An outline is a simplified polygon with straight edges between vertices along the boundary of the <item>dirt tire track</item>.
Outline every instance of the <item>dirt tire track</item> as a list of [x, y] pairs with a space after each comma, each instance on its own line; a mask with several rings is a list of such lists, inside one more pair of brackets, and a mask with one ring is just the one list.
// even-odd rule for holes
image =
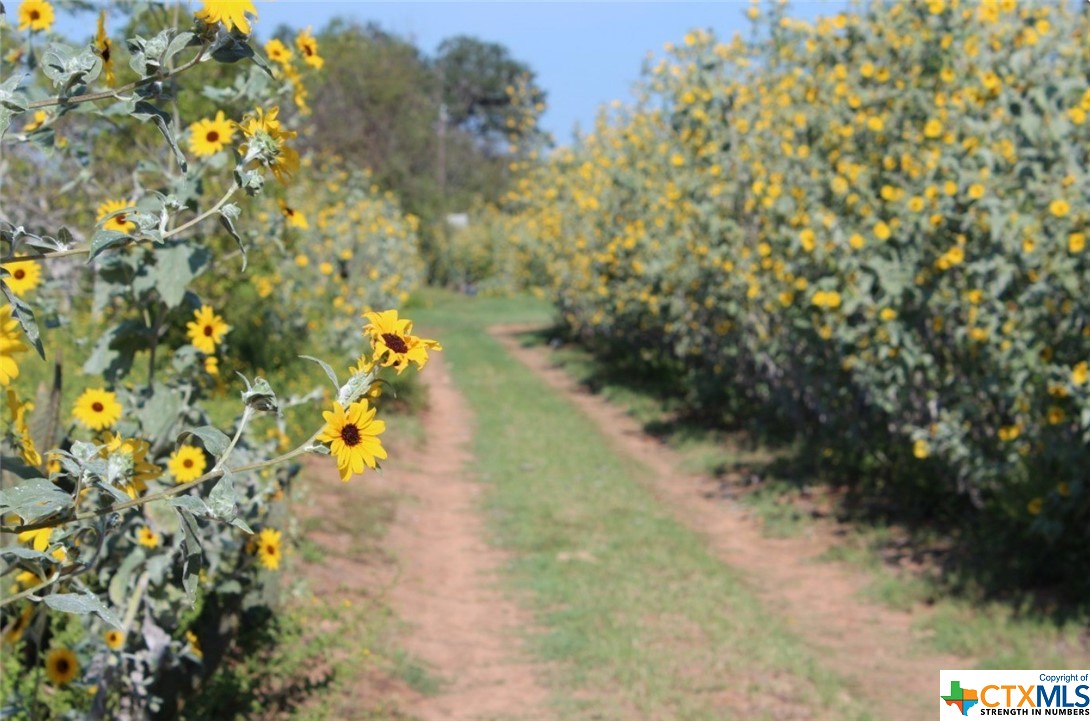
[[548, 348], [520, 346], [516, 334], [541, 327], [521, 325], [492, 326], [490, 333], [500, 341], [504, 348], [552, 387], [569, 398], [579, 410], [595, 422], [621, 454], [634, 458], [653, 472], [651, 487], [683, 523], [702, 536], [717, 557], [741, 572], [771, 610], [787, 620], [788, 625], [823, 655], [824, 665], [848, 682], [856, 703], [865, 703], [884, 719], [913, 721], [934, 716], [939, 669], [974, 668], [972, 660], [936, 653], [923, 647], [913, 625], [919, 615], [861, 601], [859, 593], [867, 584], [867, 575], [841, 563], [823, 562], [818, 559], [833, 544], [827, 536], [768, 538], [762, 534], [759, 522], [746, 516], [739, 504], [712, 498], [718, 482], [679, 471], [679, 454], [646, 433], [638, 423], [622, 409], [591, 393], [550, 361]]
[[[428, 390], [429, 406], [422, 418], [426, 442], [419, 458], [393, 451], [381, 474], [366, 474], [349, 482], [367, 484], [375, 494], [394, 491], [402, 496], [382, 547], [395, 558], [401, 575], [385, 597], [397, 616], [412, 629], [400, 644], [439, 678], [442, 687], [437, 695], [409, 694], [399, 700], [399, 707], [424, 721], [485, 721], [493, 719], [536, 721], [549, 718], [547, 693], [537, 680], [542, 668], [530, 662], [523, 650], [522, 632], [529, 623], [527, 615], [497, 588], [504, 554], [488, 544], [479, 502], [483, 487], [468, 478], [473, 418], [465, 400], [454, 386], [442, 357], [433, 355], [421, 378]], [[342, 484], [331, 465], [311, 482], [319, 494], [321, 487]], [[350, 568], [339, 566], [344, 584], [352, 585]], [[375, 573], [362, 574], [376, 580]]]

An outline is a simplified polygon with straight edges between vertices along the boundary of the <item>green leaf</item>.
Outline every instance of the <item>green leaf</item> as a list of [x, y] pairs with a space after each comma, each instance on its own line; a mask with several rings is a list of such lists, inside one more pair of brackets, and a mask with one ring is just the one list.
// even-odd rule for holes
[[31, 308], [27, 303], [13, 293], [3, 280], [4, 275], [0, 274], [0, 288], [12, 308], [13, 316], [19, 323], [28, 340], [43, 360], [45, 359], [44, 350], [41, 340], [40, 333]]
[[298, 356], [303, 359], [310, 360], [320, 365], [333, 384], [335, 390], [340, 390], [340, 384], [335, 372], [327, 363], [317, 358], [305, 355]]
[[58, 611], [80, 615], [94, 614], [99, 616], [103, 621], [117, 629], [122, 629], [121, 620], [93, 594], [66, 593], [64, 594], [52, 594], [44, 597], [43, 602], [51, 608]]
[[156, 125], [160, 132], [164, 137], [174, 153], [176, 161], [183, 174], [187, 172], [187, 161], [176, 141], [171, 127], [173, 120], [171, 115], [145, 101], [138, 101], [130, 113], [132, 117], [145, 122], [149, 121]]
[[237, 497], [232, 474], [225, 472], [221, 479], [210, 492], [208, 498], [208, 504], [213, 514], [218, 518], [251, 534], [254, 533], [243, 519], [239, 518], [237, 514]]
[[190, 495], [184, 495], [180, 496], [176, 496], [169, 501], [170, 505], [195, 517], [206, 518], [211, 518], [213, 515], [210, 508], [204, 500], [198, 496]]
[[10, 125], [11, 118], [16, 114], [26, 112], [26, 101], [16, 93], [16, 89], [26, 74], [12, 76], [0, 84], [0, 139]]
[[143, 549], [137, 548], [128, 553], [109, 581], [108, 594], [111, 602], [116, 606], [125, 606], [133, 573], [137, 567], [144, 563], [146, 557]]
[[173, 241], [155, 251], [155, 264], [147, 267], [147, 280], [157, 291], [160, 297], [168, 308], [176, 308], [182, 303], [189, 285], [209, 264], [212, 256], [209, 250], [203, 246], [177, 241]]
[[152, 450], [156, 453], [161, 453], [170, 441], [170, 432], [177, 422], [183, 409], [183, 397], [180, 389], [172, 388], [157, 382], [152, 387], [152, 394], [138, 411], [138, 417], [145, 437], [158, 439]]
[[235, 241], [242, 255], [243, 260], [242, 269], [244, 272], [248, 263], [247, 251], [242, 239], [236, 229], [234, 224], [234, 220], [238, 215], [238, 206], [232, 204], [228, 204], [221, 208], [218, 216], [221, 224], [229, 234]]
[[266, 380], [260, 377], [255, 378], [252, 386], [246, 378], [242, 376], [247, 385], [247, 390], [241, 394], [245, 404], [257, 411], [279, 413], [279, 402], [274, 391]]
[[89, 357], [83, 366], [83, 372], [94, 375], [103, 375], [108, 381], [114, 381], [127, 374], [133, 363], [136, 353], [147, 348], [149, 339], [147, 328], [141, 322], [129, 320], [111, 327], [104, 331], [97, 341]]
[[180, 504], [173, 502], [180, 501], [184, 498], [201, 499], [191, 496], [173, 499], [172, 504], [176, 506], [176, 510], [181, 520], [181, 526], [184, 532], [183, 545], [185, 552], [185, 559], [183, 564], [182, 581], [188, 603], [192, 604], [195, 600], [198, 581], [202, 563], [202, 553], [199, 535], [199, 528], [193, 513], [179, 506]]
[[100, 228], [92, 235], [88, 260], [94, 259], [104, 250], [108, 248], [124, 244], [134, 238], [130, 234], [114, 230], [109, 230]]
[[51, 516], [65, 509], [70, 509], [73, 505], [71, 496], [61, 490], [49, 480], [42, 478], [37, 478], [22, 482], [18, 485], [0, 492], [0, 515], [10, 513], [18, 515], [25, 524]]
[[342, 406], [346, 408], [361, 397], [367, 392], [374, 381], [376, 373], [373, 368], [372, 371], [351, 376], [344, 386], [339, 390], [338, 399]]
[[198, 437], [202, 442], [206, 450], [214, 456], [219, 457], [225, 452], [230, 443], [230, 438], [221, 431], [211, 426], [207, 425], [183, 431], [177, 438], [177, 442], [181, 442], [187, 435], [192, 435]]

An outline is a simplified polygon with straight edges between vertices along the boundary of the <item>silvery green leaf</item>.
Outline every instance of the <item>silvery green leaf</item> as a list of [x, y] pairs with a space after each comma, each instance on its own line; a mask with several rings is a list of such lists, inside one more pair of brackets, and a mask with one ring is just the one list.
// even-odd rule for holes
[[248, 533], [252, 534], [253, 532], [243, 519], [239, 518], [237, 514], [237, 497], [232, 475], [227, 471], [208, 495], [208, 503], [212, 512], [217, 518], [239, 528]]
[[43, 563], [54, 564], [59, 563], [56, 558], [47, 553], [19, 546], [8, 546], [4, 547], [0, 547], [0, 558], [8, 557], [28, 561], [38, 561]]
[[123, 491], [119, 488], [109, 483], [99, 480], [95, 484], [110, 495], [114, 500], [122, 503], [130, 500], [130, 497]]
[[177, 308], [185, 297], [187, 288], [194, 278], [206, 269], [212, 258], [210, 251], [203, 246], [175, 241], [169, 243], [156, 251], [154, 266], [148, 268], [148, 277], [153, 280], [154, 286], [163, 302], [170, 308]]
[[130, 234], [119, 231], [100, 228], [93, 235], [91, 239], [90, 250], [88, 260], [94, 259], [97, 256], [104, 250], [111, 247], [122, 245], [133, 239]]
[[25, 524], [48, 517], [73, 506], [72, 498], [47, 479], [37, 478], [24, 481], [13, 487], [0, 492], [0, 515], [10, 513], [18, 515]]
[[131, 367], [136, 353], [147, 348], [149, 339], [148, 330], [140, 321], [125, 321], [107, 329], [97, 340], [91, 354], [83, 366], [83, 372], [95, 375], [103, 375], [109, 380], [113, 381], [125, 375]]
[[0, 276], [0, 290], [7, 299], [12, 309], [12, 315], [18, 322], [28, 340], [43, 360], [45, 359], [44, 350], [41, 340], [40, 333], [31, 308], [27, 303], [13, 293], [3, 280], [6, 270]]
[[[202, 562], [202, 553], [197, 522], [192, 512], [174, 502], [182, 500], [176, 497], [172, 502], [176, 507], [184, 534], [183, 543], [185, 558], [183, 565], [183, 587], [185, 591], [187, 600], [190, 604], [194, 603]], [[183, 498], [193, 498], [200, 501], [191, 495]]]
[[242, 393], [242, 399], [246, 405], [258, 411], [275, 413], [279, 413], [279, 403], [274, 391], [266, 380], [260, 377], [255, 377], [252, 387], [247, 381], [247, 390]]
[[169, 387], [157, 382], [153, 385], [151, 397], [147, 399], [137, 413], [145, 437], [158, 439], [152, 449], [156, 453], [162, 452], [170, 440], [170, 432], [177, 422], [183, 409], [183, 396], [180, 389]]
[[43, 598], [44, 603], [51, 608], [58, 611], [80, 615], [94, 614], [99, 616], [103, 621], [117, 629], [122, 629], [122, 624], [115, 614], [98, 599], [93, 593], [65, 593], [63, 594], [51, 594]]
[[173, 151], [179, 167], [183, 173], [187, 173], [187, 163], [185, 157], [177, 143], [171, 127], [173, 120], [171, 115], [149, 103], [145, 101], [138, 101], [130, 113], [132, 117], [145, 122], [150, 121], [157, 127]]
[[340, 390], [340, 384], [335, 372], [329, 365], [320, 359], [310, 356], [302, 355], [298, 357], [317, 363], [325, 372], [333, 384], [335, 390]]
[[111, 578], [108, 587], [108, 595], [111, 602], [116, 606], [124, 606], [127, 601], [127, 597], [130, 591], [129, 587], [135, 569], [143, 563], [146, 557], [144, 551], [138, 547], [128, 553]]
[[338, 401], [345, 408], [358, 400], [369, 390], [375, 379], [375, 372], [372, 368], [370, 372], [352, 375], [338, 393]]
[[255, 53], [246, 41], [226, 31], [222, 31], [218, 34], [216, 39], [210, 48], [210, 56], [219, 63], [231, 64], [243, 59], [254, 57]]
[[213, 515], [206, 502], [198, 496], [192, 495], [181, 495], [170, 498], [170, 505], [195, 517], [206, 518], [211, 518]]
[[236, 242], [243, 258], [242, 270], [245, 271], [247, 263], [247, 251], [242, 239], [236, 229], [234, 224], [234, 220], [237, 216], [239, 211], [237, 206], [233, 204], [227, 204], [220, 210], [219, 217], [220, 223]]
[[230, 443], [230, 438], [221, 431], [211, 426], [207, 425], [191, 429], [187, 429], [180, 434], [175, 441], [180, 442], [188, 435], [193, 435], [199, 438], [202, 442], [206, 450], [214, 456], [218, 457], [225, 452]]
[[170, 42], [163, 55], [164, 62], [168, 62], [174, 58], [177, 54], [190, 45], [197, 45], [196, 36], [193, 32], [187, 31], [183, 31], [174, 37]]

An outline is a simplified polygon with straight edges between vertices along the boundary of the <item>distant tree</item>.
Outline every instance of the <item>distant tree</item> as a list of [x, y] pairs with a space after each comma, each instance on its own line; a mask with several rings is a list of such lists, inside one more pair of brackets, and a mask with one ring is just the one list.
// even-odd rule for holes
[[534, 73], [527, 65], [512, 58], [507, 48], [497, 43], [485, 42], [472, 37], [461, 35], [444, 40], [438, 48], [435, 62], [451, 124], [472, 134], [487, 148], [492, 150], [511, 136], [537, 131], [536, 125], [529, 129], [509, 123], [509, 119], [518, 115], [519, 109], [509, 90], [519, 86], [523, 80], [528, 81], [530, 92], [526, 101], [533, 105], [544, 104], [545, 94], [534, 82]]

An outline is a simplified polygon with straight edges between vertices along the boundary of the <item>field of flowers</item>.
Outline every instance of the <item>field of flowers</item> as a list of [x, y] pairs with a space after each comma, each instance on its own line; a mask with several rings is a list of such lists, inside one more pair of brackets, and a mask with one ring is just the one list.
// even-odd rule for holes
[[964, 530], [982, 524], [1020, 550], [1009, 562], [1012, 576], [1074, 580], [1090, 546], [1090, 444], [1090, 315], [1087, 234], [1090, 230], [1090, 19], [1083, 5], [932, 0], [873, 4], [811, 24], [791, 19], [782, 4], [750, 8], [753, 37], [723, 40], [696, 29], [647, 64], [642, 101], [631, 107], [612, 106], [579, 144], [526, 171], [501, 212], [482, 213], [475, 234], [484, 246], [501, 249], [489, 268], [504, 269], [515, 284], [546, 288], [567, 325], [592, 346], [677, 375], [694, 405], [728, 410], [737, 421], [803, 436], [814, 461], [848, 474], [862, 492], [891, 494]]
[[[306, 79], [325, 65], [310, 31], [256, 48], [250, 39], [254, 3], [209, 1], [193, 15], [161, 4], [133, 9], [114, 30], [103, 10], [92, 43], [77, 45], [54, 33], [56, 8], [45, 0], [22, 0], [0, 24], [0, 136], [6, 191], [0, 215], [0, 386], [5, 395], [0, 496], [0, 628], [0, 691], [5, 717], [45, 719], [82, 714], [90, 718], [175, 717], [192, 691], [222, 663], [239, 629], [276, 609], [277, 578], [292, 522], [285, 500], [304, 453], [332, 455], [345, 482], [387, 458], [374, 403], [389, 376], [423, 365], [440, 344], [417, 336], [396, 309], [422, 279], [415, 220], [363, 172], [300, 157], [294, 143], [308, 116]], [[284, 360], [308, 353], [331, 385], [284, 397], [271, 387]], [[309, 438], [296, 445], [285, 431], [284, 409], [305, 406]], [[233, 397], [232, 422], [217, 425], [210, 409]]]

